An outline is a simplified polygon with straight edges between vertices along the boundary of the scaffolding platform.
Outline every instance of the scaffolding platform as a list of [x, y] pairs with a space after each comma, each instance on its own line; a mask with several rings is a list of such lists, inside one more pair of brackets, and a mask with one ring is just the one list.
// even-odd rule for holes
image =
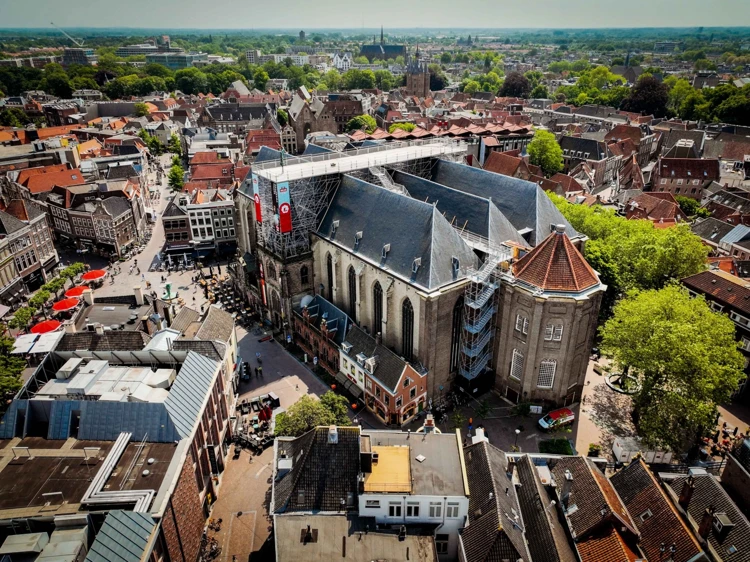
[[415, 160], [465, 154], [467, 149], [466, 144], [462, 141], [440, 138], [418, 141], [402, 142], [335, 153], [322, 154], [311, 157], [289, 157], [282, 166], [280, 162], [275, 160], [253, 166], [253, 172], [259, 177], [274, 183], [307, 179], [334, 174], [348, 173], [365, 169], [394, 165]]

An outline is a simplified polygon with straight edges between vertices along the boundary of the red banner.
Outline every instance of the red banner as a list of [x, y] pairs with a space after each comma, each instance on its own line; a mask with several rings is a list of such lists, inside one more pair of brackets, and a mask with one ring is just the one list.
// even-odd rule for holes
[[262, 222], [262, 218], [260, 198], [259, 192], [258, 177], [253, 173], [252, 178], [253, 196], [254, 200], [256, 219], [257, 222]]
[[279, 208], [279, 230], [283, 233], [287, 233], [292, 231], [292, 221], [289, 188], [288, 182], [281, 182], [277, 184]]

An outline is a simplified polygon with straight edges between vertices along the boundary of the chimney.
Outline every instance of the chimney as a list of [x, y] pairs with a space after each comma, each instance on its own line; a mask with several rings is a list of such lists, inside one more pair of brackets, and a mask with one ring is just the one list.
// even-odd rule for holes
[[561, 500], [566, 511], [568, 507], [568, 502], [572, 487], [573, 483], [573, 476], [571, 472], [566, 469], [564, 475], [564, 479], [562, 485]]
[[424, 428], [424, 433], [430, 433], [434, 432], [435, 428], [434, 418], [432, 414], [427, 414], [425, 419]]
[[94, 304], [94, 298], [93, 291], [89, 288], [85, 289], [82, 294], [85, 304], [89, 305], [89, 306]]
[[101, 323], [96, 323], [95, 326], [95, 330], [98, 336], [99, 335], [103, 335], [104, 333], [104, 328]]
[[507, 463], [506, 472], [509, 477], [512, 478], [515, 470], [516, 465], [516, 461], [514, 457], [508, 456], [507, 459]]
[[338, 442], [338, 437], [337, 428], [335, 425], [331, 425], [328, 430], [328, 444], [337, 444]]
[[713, 505], [705, 510], [698, 529], [698, 534], [703, 540], [707, 540], [710, 533], [713, 521], [714, 510], [715, 512]]
[[76, 333], [76, 328], [75, 323], [71, 322], [69, 323], [65, 323], [63, 324], [63, 328], [66, 333]]
[[382, 345], [382, 333], [379, 331], [377, 331], [375, 337], [376, 345]]
[[485, 435], [484, 429], [482, 428], [478, 428], [475, 430], [475, 434], [476, 435], [472, 436], [472, 444], [475, 444], [483, 441], [489, 443], [488, 439]]
[[695, 488], [694, 479], [691, 474], [684, 483], [679, 497], [678, 503], [683, 509], [687, 511], [689, 505]]
[[144, 303], [144, 294], [143, 290], [141, 286], [135, 286], [134, 289], [134, 293], [137, 305], [141, 307]]
[[556, 225], [555, 226], [555, 232], [558, 234], [562, 234], [564, 233], [566, 229], [566, 225], [564, 224], [558, 224]]

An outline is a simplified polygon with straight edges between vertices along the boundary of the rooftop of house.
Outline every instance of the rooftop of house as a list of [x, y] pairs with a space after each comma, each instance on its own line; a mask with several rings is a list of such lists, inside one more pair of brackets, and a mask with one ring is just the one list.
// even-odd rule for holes
[[80, 185], [85, 183], [84, 177], [79, 169], [68, 170], [44, 173], [28, 176], [23, 184], [28, 189], [31, 194], [37, 194], [50, 191], [55, 186], [65, 186]]
[[682, 279], [682, 283], [690, 290], [706, 295], [708, 299], [714, 301], [750, 316], [750, 289], [747, 285], [746, 281], [738, 277], [736, 282], [730, 279], [716, 271], [704, 271]]
[[125, 330], [129, 331], [141, 329], [143, 317], [150, 315], [153, 311], [152, 305], [146, 300], [143, 305], [138, 305], [133, 297], [132, 302], [129, 297], [125, 299], [109, 298], [97, 298], [92, 305], [83, 304], [84, 309], [76, 322], [76, 329], [80, 332], [87, 329], [87, 325], [98, 324], [108, 328], [117, 326], [116, 330]]
[[338, 515], [286, 514], [275, 519], [274, 532], [276, 538], [277, 558], [279, 562], [292, 562], [302, 560], [313, 562], [327, 562], [345, 555], [346, 560], [354, 562], [368, 562], [387, 559], [406, 560], [417, 562], [437, 562], [432, 536], [422, 535], [415, 535], [408, 529], [405, 538], [399, 538], [397, 533], [384, 530], [376, 530], [375, 519], [346, 515]]
[[539, 245], [513, 265], [513, 273], [516, 279], [545, 291], [578, 293], [601, 286], [598, 276], [567, 236], [561, 227], [551, 234]]
[[[660, 473], [659, 477], [666, 486], [666, 490], [675, 503], [688, 479], [693, 476], [694, 490], [687, 508], [690, 524], [696, 532], [707, 510], [713, 509], [714, 511], [707, 539], [707, 544], [716, 559], [725, 562], [739, 562], [747, 559], [750, 554], [750, 523], [747, 518], [729, 496], [720, 483], [714, 476], [703, 471], [693, 471], [692, 475], [682, 474]], [[717, 526], [717, 520], [722, 526]]]
[[[50, 515], [60, 516], [88, 510], [80, 503], [114, 444], [114, 440], [96, 440], [76, 439], [71, 442], [64, 439], [50, 440], [39, 437], [28, 437], [20, 440], [1, 440], [0, 447], [0, 519], [6, 519]], [[146, 443], [141, 447], [139, 441], [131, 441], [117, 460], [104, 485], [107, 491], [132, 490], [159, 490], [162, 484], [176, 450], [174, 443]], [[143, 476], [140, 470], [128, 470], [132, 463], [146, 464], [148, 459], [155, 459], [148, 466], [148, 476]], [[13, 452], [12, 447], [28, 447], [28, 453]]]
[[386, 347], [379, 343], [372, 337], [356, 326], [352, 326], [350, 330], [345, 334], [344, 341], [352, 346], [351, 350], [346, 354], [350, 357], [356, 357], [361, 354], [367, 358], [376, 357], [376, 365], [372, 375], [381, 385], [392, 393], [397, 392], [399, 382], [402, 377], [407, 364], [404, 360]]
[[346, 314], [319, 294], [312, 297], [303, 297], [302, 301], [298, 305], [294, 307], [294, 311], [303, 316], [307, 313], [310, 324], [320, 331], [323, 324], [325, 324], [327, 333], [330, 335], [333, 342], [340, 344], [344, 341], [353, 325], [352, 321]]
[[643, 459], [639, 458], [615, 473], [610, 480], [630, 513], [641, 535], [639, 546], [644, 552], [648, 560], [659, 560], [661, 545], [676, 545], [676, 553], [672, 555], [673, 562], [689, 562], [703, 551], [686, 526]]
[[467, 559], [476, 562], [493, 562], [499, 560], [530, 560], [521, 511], [513, 481], [507, 470], [508, 461], [504, 452], [490, 444], [485, 440], [481, 440], [464, 449], [467, 479], [471, 492], [469, 498], [469, 524], [461, 531], [461, 540]]
[[709, 217], [695, 222], [691, 227], [692, 232], [706, 241], [717, 245], [725, 236], [735, 228], [736, 226], [712, 217]]
[[200, 328], [195, 335], [195, 339], [206, 341], [217, 341], [225, 343], [231, 340], [234, 330], [234, 320], [230, 314], [214, 305], [211, 305], [208, 309]]
[[[383, 451], [387, 458], [383, 465], [373, 462], [372, 473], [365, 476], [365, 493], [407, 493], [411, 495], [444, 496], [467, 496], [468, 491], [463, 478], [464, 470], [460, 439], [456, 433], [433, 433], [421, 434], [397, 431], [362, 430], [362, 437], [369, 436], [372, 452]], [[372, 490], [367, 489], [370, 477]]]
[[656, 174], [661, 178], [712, 180], [718, 180], [720, 177], [720, 163], [718, 159], [674, 158], [661, 158], [655, 168]]

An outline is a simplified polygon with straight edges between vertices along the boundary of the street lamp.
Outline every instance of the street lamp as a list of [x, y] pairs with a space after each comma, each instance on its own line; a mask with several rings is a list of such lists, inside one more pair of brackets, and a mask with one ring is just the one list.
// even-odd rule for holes
[[521, 430], [519, 429], [515, 429], [515, 439], [514, 446], [517, 447], [518, 438], [521, 432]]

